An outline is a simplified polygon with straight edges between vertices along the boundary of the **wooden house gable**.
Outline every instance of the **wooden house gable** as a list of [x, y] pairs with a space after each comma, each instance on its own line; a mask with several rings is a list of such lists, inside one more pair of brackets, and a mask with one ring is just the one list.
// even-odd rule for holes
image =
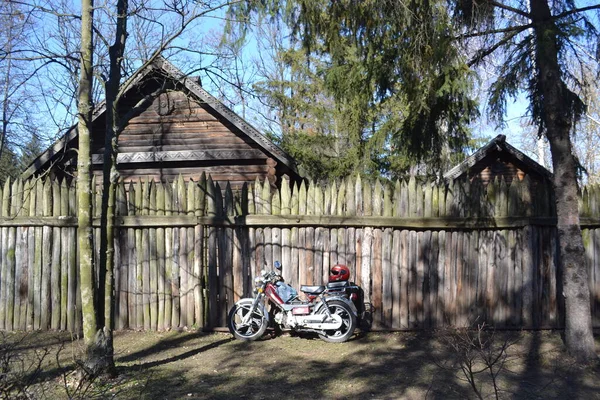
[[[141, 178], [165, 181], [170, 181], [180, 175], [187, 179], [198, 180], [203, 173], [210, 174], [214, 181], [228, 182], [236, 188], [246, 182], [268, 179], [273, 184], [283, 175], [288, 175], [294, 182], [300, 179], [293, 161], [289, 156], [240, 117], [209, 94], [193, 79], [185, 77], [175, 68], [165, 60], [159, 59], [133, 82], [126, 82], [125, 94], [119, 104], [119, 114], [124, 115], [137, 110], [119, 135], [118, 144], [117, 164], [120, 176], [126, 182]], [[27, 177], [49, 170], [55, 177], [73, 174], [76, 166], [77, 130], [73, 128], [65, 136], [37, 159], [23, 175]], [[99, 184], [102, 180], [105, 122], [103, 104], [95, 112], [92, 133], [92, 156], [93, 172]]]
[[503, 179], [508, 185], [515, 179], [522, 180], [525, 176], [529, 176], [532, 182], [548, 182], [551, 177], [551, 173], [545, 168], [523, 153], [508, 143], [504, 135], [499, 135], [444, 175], [445, 179], [460, 179], [465, 177], [471, 181], [479, 181], [485, 185], [497, 179]]
[[[141, 114], [130, 120], [119, 137], [117, 161], [120, 174], [125, 181], [146, 177], [156, 180], [172, 180], [180, 174], [197, 181], [203, 173], [209, 174], [217, 181], [229, 181], [233, 186], [252, 180], [268, 178], [273, 180], [277, 177], [276, 161], [253, 140], [208, 107], [182, 90], [172, 90], [158, 96]], [[101, 179], [101, 167], [103, 163], [104, 144], [103, 139], [103, 126], [94, 126], [92, 160], [97, 180]]]

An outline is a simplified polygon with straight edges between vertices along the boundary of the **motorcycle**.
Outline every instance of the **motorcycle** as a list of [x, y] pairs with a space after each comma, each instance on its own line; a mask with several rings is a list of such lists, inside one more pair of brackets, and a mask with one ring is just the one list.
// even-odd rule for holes
[[341, 293], [339, 289], [331, 290], [326, 286], [310, 286], [302, 285], [300, 289], [306, 295], [307, 300], [300, 299], [294, 289], [284, 281], [280, 274], [281, 264], [276, 261], [275, 266], [276, 271], [263, 270], [254, 280], [255, 286], [253, 298], [244, 298], [235, 303], [228, 314], [227, 323], [230, 331], [238, 340], [253, 341], [262, 337], [269, 325], [279, 329], [290, 329], [296, 332], [308, 332], [318, 334], [320, 338], [328, 342], [342, 343], [348, 340], [353, 334], [357, 324], [358, 311], [355, 305], [346, 295]]

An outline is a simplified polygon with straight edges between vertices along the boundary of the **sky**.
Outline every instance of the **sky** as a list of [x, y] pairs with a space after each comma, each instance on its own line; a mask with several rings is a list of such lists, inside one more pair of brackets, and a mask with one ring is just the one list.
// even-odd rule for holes
[[[504, 127], [497, 127], [487, 121], [485, 115], [485, 101], [482, 102], [482, 119], [474, 125], [473, 132], [475, 136], [490, 139], [500, 134], [505, 134], [509, 142], [533, 158], [537, 159], [535, 148], [531, 143], [525, 143], [522, 138], [522, 132], [527, 121], [526, 112], [528, 102], [524, 95], [520, 94], [517, 98], [510, 102], [507, 108], [506, 123]], [[200, 23], [195, 26], [175, 41], [174, 45], [182, 47], [189, 47], [191, 43], [200, 42], [209, 37], [217, 38], [223, 26], [224, 9], [207, 18], [203, 18]], [[206, 66], [214, 63], [215, 59], [209, 55], [192, 55], [190, 65], [186, 65], [175, 61], [176, 66], [185, 71], [200, 66]], [[256, 43], [250, 40], [243, 56], [248, 57], [247, 62], [256, 55], [257, 50]], [[218, 96], [218, 87], [212, 86], [207, 78], [204, 82], [212, 94]], [[592, 1], [578, 2], [582, 6], [592, 4]], [[241, 112], [239, 107], [234, 104], [229, 103], [237, 112]], [[49, 18], [48, 24], [56, 24], [55, 18]], [[79, 2], [73, 0], [74, 9]], [[135, 37], [128, 40], [135, 40]], [[252, 118], [249, 118], [252, 123]]]

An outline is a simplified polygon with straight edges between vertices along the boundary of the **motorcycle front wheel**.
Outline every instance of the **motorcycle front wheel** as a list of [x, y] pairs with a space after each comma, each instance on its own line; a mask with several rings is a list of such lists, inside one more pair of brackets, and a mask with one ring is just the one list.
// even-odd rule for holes
[[[319, 334], [320, 338], [327, 342], [340, 343], [347, 341], [352, 336], [356, 326], [356, 318], [349, 306], [340, 301], [328, 301], [329, 313], [337, 315], [342, 318], [342, 324], [338, 329], [332, 330], [325, 330]], [[319, 313], [325, 313], [324, 309]]]
[[253, 312], [249, 321], [246, 325], [243, 322], [246, 316], [250, 311], [252, 307], [252, 301], [245, 302], [241, 301], [233, 306], [228, 315], [227, 321], [229, 329], [236, 339], [247, 341], [253, 341], [261, 338], [263, 335], [267, 327], [267, 320], [262, 308], [257, 306]]

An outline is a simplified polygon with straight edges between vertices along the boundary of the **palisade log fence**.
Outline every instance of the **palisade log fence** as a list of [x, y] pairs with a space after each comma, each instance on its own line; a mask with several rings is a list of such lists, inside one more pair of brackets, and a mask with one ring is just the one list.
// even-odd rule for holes
[[[543, 185], [514, 179], [509, 186], [502, 179], [485, 187], [464, 181], [440, 184], [412, 179], [391, 184], [365, 181], [359, 177], [325, 185], [314, 184], [291, 187], [285, 180], [278, 192], [266, 181], [248, 185], [235, 192], [204, 177], [197, 183], [180, 177], [172, 182], [139, 181], [120, 185], [117, 192], [115, 292], [115, 329], [161, 330], [179, 328], [211, 328], [224, 326], [228, 309], [238, 298], [251, 294], [254, 275], [277, 260], [282, 261], [284, 278], [296, 288], [301, 284], [319, 284], [326, 281], [330, 265], [348, 264], [354, 281], [365, 290], [365, 300], [372, 306], [374, 328], [394, 330], [435, 328], [447, 325], [460, 326], [485, 321], [500, 328], [561, 328], [563, 319], [556, 225], [551, 189]], [[0, 190], [0, 330], [81, 330], [81, 304], [77, 266], [75, 185], [50, 179], [8, 182]], [[581, 197], [581, 222], [590, 275], [590, 286], [594, 327], [600, 327], [600, 185], [586, 187]], [[94, 193], [94, 240], [98, 259], [101, 192]]]

